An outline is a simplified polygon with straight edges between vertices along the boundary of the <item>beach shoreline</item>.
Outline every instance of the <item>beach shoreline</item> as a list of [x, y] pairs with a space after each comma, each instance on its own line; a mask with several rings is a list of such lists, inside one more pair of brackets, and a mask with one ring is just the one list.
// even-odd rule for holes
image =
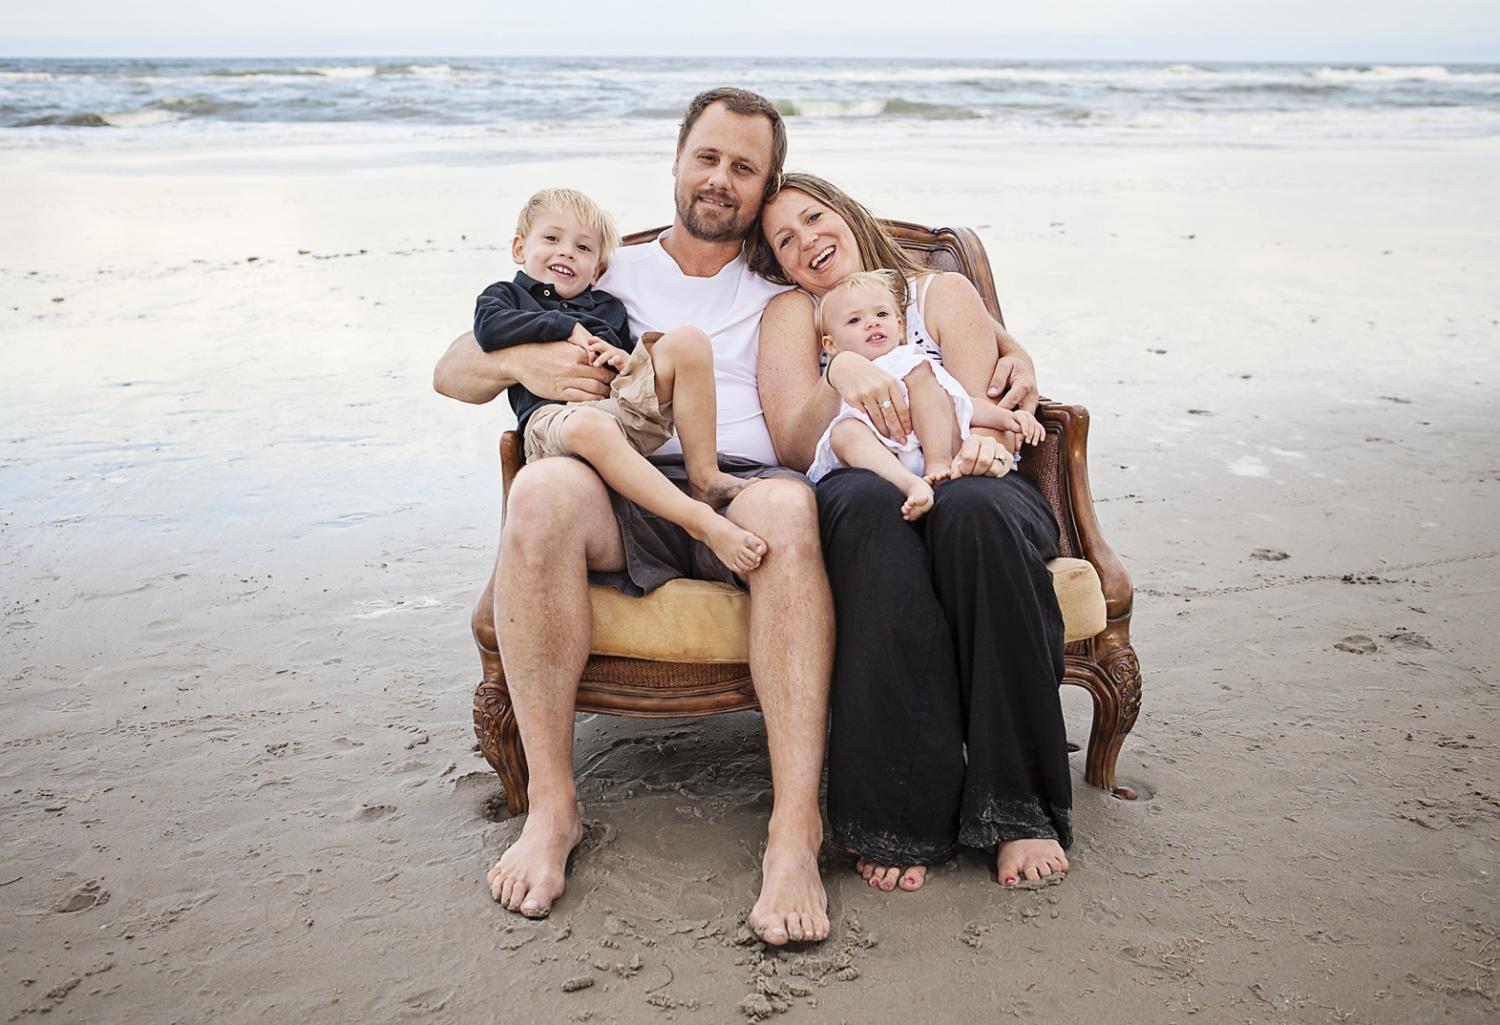
[[[975, 227], [989, 252], [1009, 327], [1035, 355], [1044, 394], [1091, 409], [1090, 479], [1104, 533], [1133, 575], [1144, 709], [1118, 766], [1141, 799], [1122, 803], [1075, 780], [1074, 869], [1061, 887], [1004, 893], [976, 853], [936, 868], [919, 894], [870, 892], [835, 850], [824, 853], [835, 933], [823, 946], [776, 953], [743, 942], [771, 790], [756, 715], [660, 723], [583, 716], [575, 754], [588, 833], [557, 911], [539, 924], [508, 915], [486, 898], [484, 873], [516, 829], [468, 724], [478, 670], [467, 614], [490, 569], [499, 527], [498, 434], [513, 421], [503, 401], [476, 409], [433, 394], [432, 363], [468, 321], [478, 289], [511, 273], [508, 232], [521, 199], [546, 183], [593, 192], [630, 231], [668, 221], [670, 125], [656, 153], [480, 162], [419, 146], [318, 161], [320, 151], [266, 144], [203, 159], [184, 149], [0, 148], [0, 272], [3, 661], [0, 779], [5, 785], [0, 1011], [82, 1021], [419, 1020], [901, 1022], [977, 1015], [1130, 1021], [1488, 1022], [1500, 993], [1500, 776], [1494, 527], [1500, 508], [1500, 304], [1494, 292], [1500, 139], [1302, 140], [1293, 145], [988, 140], [897, 149], [846, 127], [793, 134], [790, 166], [825, 174], [885, 217]], [[1064, 688], [1069, 739], [1086, 742], [1088, 698]]]

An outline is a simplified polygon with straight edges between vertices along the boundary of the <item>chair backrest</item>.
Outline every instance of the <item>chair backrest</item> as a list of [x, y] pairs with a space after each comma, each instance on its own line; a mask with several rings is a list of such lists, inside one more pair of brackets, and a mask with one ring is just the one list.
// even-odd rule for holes
[[[921, 264], [935, 270], [961, 273], [972, 282], [989, 310], [1003, 325], [1003, 318], [986, 252], [976, 233], [971, 228], [931, 228], [910, 222], [885, 219], [881, 223], [896, 241]], [[623, 245], [639, 244], [656, 239], [665, 227], [631, 233], [622, 240]]]

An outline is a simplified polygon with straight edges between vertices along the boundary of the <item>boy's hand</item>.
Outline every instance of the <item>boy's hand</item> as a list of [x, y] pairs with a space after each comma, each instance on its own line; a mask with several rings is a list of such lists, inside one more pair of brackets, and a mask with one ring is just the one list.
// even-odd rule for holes
[[608, 366], [618, 372], [623, 370], [629, 355], [626, 351], [610, 344], [597, 337], [591, 337], [587, 347], [592, 357], [591, 364], [596, 367]]

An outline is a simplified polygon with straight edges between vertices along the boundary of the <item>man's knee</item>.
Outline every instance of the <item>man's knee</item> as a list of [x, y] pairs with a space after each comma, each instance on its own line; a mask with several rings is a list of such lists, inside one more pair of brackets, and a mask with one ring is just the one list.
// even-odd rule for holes
[[775, 552], [791, 547], [816, 550], [819, 546], [817, 502], [812, 489], [799, 480], [768, 478], [757, 483], [743, 492], [737, 502], [743, 508], [735, 510], [737, 522], [765, 539]]
[[504, 532], [505, 540], [541, 544], [573, 534], [574, 520], [582, 521], [595, 506], [608, 510], [608, 494], [597, 474], [586, 464], [570, 458], [555, 457], [537, 460], [524, 466], [513, 480], [507, 495]]

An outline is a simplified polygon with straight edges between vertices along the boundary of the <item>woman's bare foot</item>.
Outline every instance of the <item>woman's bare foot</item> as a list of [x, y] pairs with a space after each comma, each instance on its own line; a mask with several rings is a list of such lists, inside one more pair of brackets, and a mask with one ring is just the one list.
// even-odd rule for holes
[[917, 865], [902, 869], [898, 867], [883, 865], [869, 859], [861, 857], [856, 866], [856, 870], [867, 882], [873, 888], [889, 891], [897, 886], [908, 892], [918, 890], [925, 883], [926, 866]]
[[914, 522], [923, 516], [932, 508], [934, 501], [934, 492], [932, 486], [922, 478], [912, 475], [911, 480], [901, 489], [907, 498], [901, 508], [901, 517], [910, 522]]
[[1069, 866], [1066, 856], [1057, 840], [1044, 838], [1014, 840], [1000, 845], [997, 855], [997, 876], [1002, 885], [1012, 888], [1024, 880], [1034, 881], [1049, 876], [1066, 874]]
[[738, 526], [723, 516], [708, 510], [694, 536], [708, 545], [717, 557], [730, 569], [743, 576], [758, 568], [763, 558], [768, 552], [768, 546], [760, 537]]
[[814, 942], [826, 939], [830, 931], [826, 892], [821, 881], [817, 857], [820, 841], [818, 837], [788, 837], [779, 839], [774, 832], [768, 841], [763, 861], [763, 879], [761, 892], [747, 919], [747, 926], [765, 943], [779, 947], [789, 942]]
[[748, 487], [758, 482], [760, 478], [740, 478], [716, 469], [707, 475], [689, 478], [689, 490], [692, 497], [716, 509], [720, 508], [732, 501], [737, 495]]
[[567, 858], [583, 838], [583, 825], [577, 813], [561, 819], [554, 819], [533, 811], [527, 818], [520, 836], [487, 873], [487, 884], [494, 900], [528, 918], [544, 918], [549, 914], [553, 903], [564, 892]]

